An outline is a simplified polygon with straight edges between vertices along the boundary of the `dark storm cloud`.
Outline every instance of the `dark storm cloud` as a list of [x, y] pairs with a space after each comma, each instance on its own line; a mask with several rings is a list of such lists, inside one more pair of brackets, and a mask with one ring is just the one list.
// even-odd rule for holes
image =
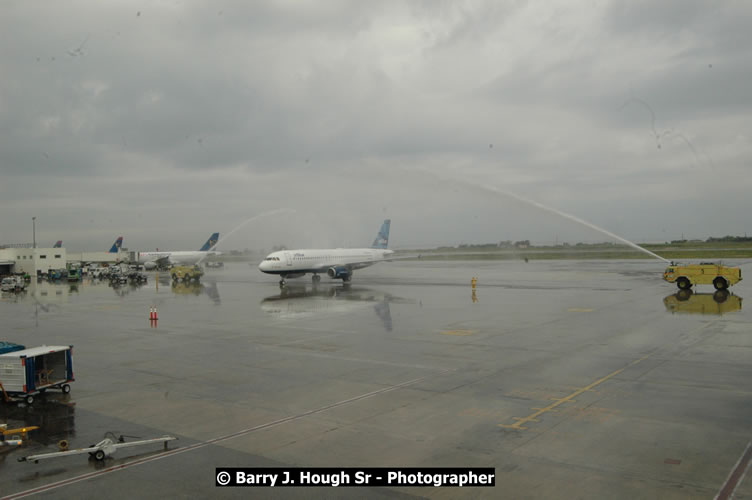
[[[697, 2], [626, 3], [516, 2], [223, 2], [203, 4], [176, 1], [136, 6], [83, 1], [71, 4], [49, 3], [42, 9], [25, 2], [7, 3], [0, 26], [5, 42], [0, 45], [0, 166], [3, 176], [1, 209], [46, 210], [56, 225], [98, 244], [117, 227], [130, 228], [132, 246], [173, 246], [195, 247], [195, 236], [162, 231], [176, 220], [190, 219], [194, 230], [225, 232], [254, 214], [289, 205], [307, 215], [288, 226], [291, 241], [331, 243], [346, 226], [354, 239], [371, 237], [367, 220], [389, 217], [405, 221], [395, 226], [417, 241], [436, 240], [419, 235], [424, 227], [449, 240], [486, 239], [483, 225], [474, 228], [472, 193], [429, 189], [425, 175], [408, 175], [418, 167], [504, 188], [642, 235], [664, 235], [647, 217], [632, 217], [635, 207], [653, 207], [687, 225], [689, 206], [679, 215], [669, 209], [687, 196], [728, 200], [737, 207], [713, 228], [730, 232], [743, 226], [747, 200], [738, 196], [752, 181], [741, 175], [750, 152], [747, 85], [752, 69], [749, 35], [750, 8], [741, 3], [708, 4]], [[546, 221], [518, 222], [499, 225], [494, 231], [534, 234]], [[261, 246], [281, 237], [275, 225], [253, 228]], [[10, 218], [4, 232], [25, 234], [26, 221]], [[738, 177], [733, 186], [721, 182], [718, 172]], [[452, 224], [431, 223], [438, 215]], [[497, 199], [502, 220], [506, 206]]]

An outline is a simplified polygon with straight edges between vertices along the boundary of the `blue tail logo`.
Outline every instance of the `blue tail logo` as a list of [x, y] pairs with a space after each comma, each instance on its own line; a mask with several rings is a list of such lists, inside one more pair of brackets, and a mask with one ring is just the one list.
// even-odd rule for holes
[[116, 240], [112, 246], [109, 251], [109, 253], [117, 253], [121, 247], [122, 245], [123, 239], [122, 235], [116, 239]]
[[53, 248], [61, 248], [62, 246], [62, 240], [58, 240], [54, 245]]
[[215, 231], [206, 242], [199, 250], [200, 251], [208, 251], [217, 244], [217, 243], [219, 239], [219, 233]]
[[391, 219], [386, 219], [383, 223], [376, 238], [372, 244], [372, 248], [379, 249], [386, 249], [388, 246], [388, 242], [389, 236]]

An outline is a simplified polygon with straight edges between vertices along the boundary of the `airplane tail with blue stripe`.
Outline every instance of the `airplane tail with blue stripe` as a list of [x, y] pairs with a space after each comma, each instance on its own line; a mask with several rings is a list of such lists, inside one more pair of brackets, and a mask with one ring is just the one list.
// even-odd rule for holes
[[209, 238], [206, 242], [199, 250], [200, 251], [208, 251], [217, 244], [217, 243], [219, 239], [219, 233], [215, 231]]
[[122, 235], [116, 239], [116, 240], [112, 246], [109, 251], [109, 253], [117, 253], [121, 247], [122, 245], [123, 239]]
[[391, 219], [386, 219], [383, 223], [371, 247], [375, 249], [386, 249], [388, 246], [388, 242], [389, 236]]
[[58, 240], [54, 245], [53, 248], [61, 248], [62, 246], [62, 240]]

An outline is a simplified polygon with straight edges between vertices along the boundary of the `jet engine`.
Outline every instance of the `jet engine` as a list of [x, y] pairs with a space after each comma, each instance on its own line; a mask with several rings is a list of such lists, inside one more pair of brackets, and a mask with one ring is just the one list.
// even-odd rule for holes
[[152, 270], [156, 268], [157, 266], [156, 262], [152, 261], [148, 261], [150, 262], [146, 262], [143, 264], [145, 270]]
[[345, 267], [341, 266], [334, 266], [327, 269], [327, 274], [330, 278], [347, 280], [351, 274], [351, 271]]

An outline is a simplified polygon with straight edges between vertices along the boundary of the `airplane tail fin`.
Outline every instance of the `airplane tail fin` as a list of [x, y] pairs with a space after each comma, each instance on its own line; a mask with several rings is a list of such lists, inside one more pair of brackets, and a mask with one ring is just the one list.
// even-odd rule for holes
[[122, 245], [123, 239], [122, 235], [116, 239], [116, 240], [112, 246], [109, 251], [109, 253], [117, 253], [121, 247]]
[[388, 246], [388, 242], [389, 236], [391, 219], [386, 219], [383, 223], [372, 245], [372, 248], [379, 249], [386, 249]]
[[58, 240], [54, 245], [53, 248], [61, 248], [62, 246], [62, 240]]
[[215, 231], [209, 238], [206, 242], [199, 250], [200, 251], [207, 251], [209, 250], [217, 244], [219, 237], [219, 233]]

